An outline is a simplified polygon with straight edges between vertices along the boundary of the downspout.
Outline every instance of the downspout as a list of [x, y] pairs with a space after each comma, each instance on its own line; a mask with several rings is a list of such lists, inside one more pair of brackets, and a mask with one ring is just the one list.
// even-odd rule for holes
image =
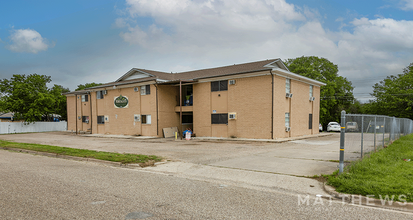
[[77, 108], [77, 104], [78, 100], [77, 102], [78, 97], [79, 96], [75, 95], [75, 114], [76, 118], [75, 116], [76, 128], [76, 136], [78, 133], [78, 118], [77, 113], [78, 109]]
[[157, 137], [159, 134], [159, 127], [158, 123], [159, 125], [158, 112], [158, 89], [157, 84], [154, 84], [154, 85], [156, 89], [156, 116], [157, 122], [156, 120], [157, 124], [156, 122], [157, 128], [156, 126], [157, 130]]
[[270, 70], [272, 81], [271, 86], [272, 84], [272, 97], [271, 104], [272, 102], [271, 109], [271, 139], [274, 139], [274, 74], [273, 76], [272, 70]]
[[[182, 130], [182, 81], [180, 79], [179, 89], [180, 87], [180, 100], [179, 98], [180, 102], [180, 129], [179, 127], [178, 131], [181, 130]], [[180, 137], [182, 141], [183, 135], [183, 133], [180, 133]], [[182, 132], [184, 131], [180, 131]]]
[[90, 92], [88, 92], [90, 101], [89, 100], [90, 108], [90, 120], [89, 118], [90, 125], [90, 129], [92, 135], [92, 129], [93, 125], [92, 120], [93, 116], [92, 118], [92, 97]]

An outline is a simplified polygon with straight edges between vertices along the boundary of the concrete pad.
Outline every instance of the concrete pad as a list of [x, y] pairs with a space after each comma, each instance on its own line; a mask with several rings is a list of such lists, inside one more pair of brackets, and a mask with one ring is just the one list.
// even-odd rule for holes
[[167, 162], [169, 163], [162, 164], [155, 167], [145, 167], [143, 170], [155, 172], [162, 172], [167, 174], [186, 178], [204, 180], [215, 181], [221, 184], [239, 186], [249, 188], [262, 188], [270, 190], [285, 191], [303, 194], [318, 195], [327, 195], [323, 188], [323, 183], [313, 179], [284, 175], [270, 173], [250, 171], [237, 169], [233, 169], [196, 164], [179, 162]]
[[338, 169], [337, 167], [338, 163], [332, 162], [322, 161], [316, 160], [298, 159], [282, 158], [268, 157], [252, 155], [247, 157], [231, 159], [229, 160], [213, 163], [208, 165], [232, 168], [255, 171], [267, 172], [281, 174], [285, 174], [299, 176], [311, 176], [323, 174], [329, 174], [333, 172]]

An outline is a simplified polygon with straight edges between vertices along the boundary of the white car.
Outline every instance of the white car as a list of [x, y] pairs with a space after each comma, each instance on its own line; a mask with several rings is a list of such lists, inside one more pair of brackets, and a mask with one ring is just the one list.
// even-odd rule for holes
[[319, 124], [319, 132], [322, 132], [323, 130], [322, 124]]
[[327, 132], [334, 131], [340, 132], [341, 131], [341, 127], [339, 123], [335, 122], [329, 122], [328, 126], [327, 127]]

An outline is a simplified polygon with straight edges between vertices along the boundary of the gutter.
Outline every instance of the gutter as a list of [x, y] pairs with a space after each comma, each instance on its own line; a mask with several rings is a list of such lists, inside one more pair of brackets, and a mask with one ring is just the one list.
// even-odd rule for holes
[[272, 70], [270, 70], [272, 81], [271, 86], [272, 84], [272, 97], [271, 104], [272, 102], [271, 109], [271, 139], [274, 139], [274, 74], [273, 76]]
[[308, 84], [312, 84], [318, 86], [325, 86], [326, 84], [322, 82], [302, 76], [298, 74], [287, 71], [282, 69], [277, 68], [271, 69], [276, 72], [275, 75], [276, 75], [284, 77], [293, 79], [304, 82]]

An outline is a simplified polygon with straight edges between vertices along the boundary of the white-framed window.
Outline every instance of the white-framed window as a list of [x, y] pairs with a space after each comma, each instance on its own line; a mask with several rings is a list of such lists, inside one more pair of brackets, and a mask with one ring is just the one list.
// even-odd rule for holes
[[103, 94], [104, 90], [101, 90], [96, 92], [97, 99], [103, 99], [104, 97], [104, 92]]
[[82, 95], [82, 102], [88, 102], [88, 95]]
[[286, 79], [286, 93], [291, 93], [291, 79]]
[[288, 128], [290, 127], [290, 113], [285, 113], [285, 127]]
[[313, 97], [313, 85], [310, 85], [309, 88], [309, 96], [310, 98]]
[[141, 95], [150, 95], [150, 85], [144, 85], [146, 86], [141, 86]]
[[141, 115], [141, 123], [144, 124], [151, 124], [151, 115]]

